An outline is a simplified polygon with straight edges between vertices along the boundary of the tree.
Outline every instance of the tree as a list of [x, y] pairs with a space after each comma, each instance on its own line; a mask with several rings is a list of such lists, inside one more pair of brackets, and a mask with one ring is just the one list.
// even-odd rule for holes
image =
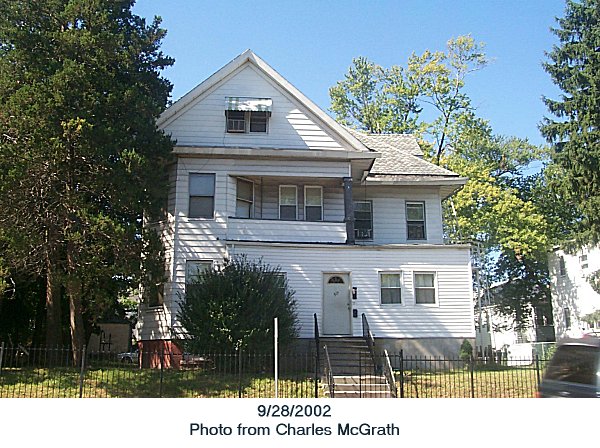
[[578, 245], [595, 244], [600, 242], [600, 74], [600, 2], [596, 0], [568, 0], [566, 4], [565, 17], [557, 19], [559, 27], [551, 30], [560, 41], [547, 55], [550, 60], [543, 65], [554, 82], [563, 92], [559, 99], [544, 98], [544, 102], [554, 118], [545, 118], [541, 126], [541, 132], [552, 145], [552, 161], [561, 175], [551, 178], [550, 186], [556, 196], [577, 209], [582, 218], [572, 222], [570, 237], [576, 241]]
[[165, 34], [157, 17], [151, 24], [131, 12], [134, 1], [110, 0], [40, 0], [35, 2], [0, 0], [0, 160], [0, 231], [7, 243], [7, 263], [14, 269], [35, 273], [46, 278], [47, 345], [61, 344], [61, 296], [64, 292], [68, 299], [71, 343], [76, 357], [85, 341], [86, 316], [101, 314], [97, 304], [117, 299], [113, 293], [123, 285], [134, 284], [144, 278], [144, 260], [155, 260], [157, 253], [143, 253], [158, 238], [142, 224], [158, 218], [166, 190], [165, 165], [168, 161], [172, 145], [169, 138], [156, 129], [155, 120], [166, 106], [172, 85], [159, 75], [161, 70], [174, 62], [158, 49]]
[[411, 55], [405, 67], [394, 66], [390, 69], [380, 67], [362, 58], [357, 58], [343, 80], [330, 89], [333, 110], [339, 122], [363, 130], [377, 133], [398, 132], [410, 132], [416, 135], [427, 157], [433, 162], [469, 178], [467, 184], [444, 204], [446, 237], [453, 242], [470, 242], [483, 248], [483, 260], [499, 260], [495, 266], [487, 268], [489, 275], [499, 281], [506, 281], [519, 287], [520, 293], [506, 310], [516, 311], [524, 300], [541, 300], [539, 296], [549, 291], [544, 287], [547, 271], [539, 270], [548, 241], [547, 223], [539, 208], [522, 190], [528, 185], [525, 169], [531, 162], [545, 158], [545, 149], [531, 144], [525, 139], [495, 135], [487, 121], [478, 116], [469, 96], [465, 92], [466, 79], [470, 74], [483, 68], [489, 63], [482, 43], [478, 43], [470, 36], [460, 36], [447, 42], [446, 52], [426, 50], [422, 55]]
[[[373, 133], [411, 133], [431, 138], [428, 147], [437, 163], [465, 128], [482, 123], [474, 117], [470, 99], [464, 92], [465, 76], [486, 66], [489, 62], [484, 52], [484, 44], [475, 42], [472, 37], [467, 35], [448, 40], [446, 52], [426, 50], [422, 55], [411, 54], [406, 67], [395, 65], [388, 69], [377, 65], [363, 57], [355, 58], [344, 79], [330, 89], [331, 109], [340, 123]], [[434, 118], [428, 122], [422, 121], [420, 115], [425, 112]]]
[[251, 261], [244, 257], [237, 257], [225, 261], [220, 268], [199, 273], [194, 282], [188, 287], [177, 316], [189, 340], [189, 348], [196, 351], [215, 350], [229, 351], [238, 349], [251, 350], [265, 350], [273, 347], [273, 338], [274, 318], [278, 318], [278, 338], [280, 345], [286, 347], [297, 335], [296, 305], [293, 298], [294, 292], [288, 288], [287, 279], [279, 270], [259, 261]]

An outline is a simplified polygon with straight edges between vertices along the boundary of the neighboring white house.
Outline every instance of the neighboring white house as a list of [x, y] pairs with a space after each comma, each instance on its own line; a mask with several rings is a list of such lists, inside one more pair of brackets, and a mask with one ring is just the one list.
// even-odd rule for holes
[[555, 340], [553, 321], [552, 307], [550, 302], [537, 303], [535, 307], [530, 304], [522, 312], [526, 314], [522, 317], [515, 312], [508, 315], [502, 312], [501, 305], [507, 290], [503, 287], [507, 284], [503, 282], [493, 286], [486, 291], [485, 298], [481, 300], [482, 308], [476, 307], [475, 311], [476, 319], [476, 354], [486, 357], [491, 356], [497, 356], [498, 352], [508, 353], [517, 346], [529, 345], [529, 357], [534, 346], [540, 347], [545, 344], [552, 344]]
[[549, 267], [551, 278], [551, 286], [554, 321], [557, 340], [567, 337], [580, 337], [595, 330], [600, 332], [600, 318], [590, 321], [587, 317], [600, 310], [600, 294], [596, 293], [587, 279], [589, 275], [600, 269], [600, 248], [596, 247], [582, 249], [573, 254], [557, 248], [549, 254]]
[[442, 201], [463, 185], [467, 179], [423, 160], [417, 140], [411, 135], [367, 135], [342, 127], [251, 51], [245, 51], [164, 111], [157, 125], [176, 140], [167, 218], [161, 225], [167, 252], [167, 282], [160, 300], [140, 304], [139, 334], [145, 349], [169, 344], [177, 324], [178, 305], [186, 284], [198, 269], [205, 269], [221, 262], [224, 258], [242, 254], [281, 268], [296, 296], [301, 339], [314, 338], [314, 314], [323, 335], [361, 336], [363, 312], [378, 343], [395, 351], [403, 347], [405, 352], [456, 355], [463, 340], [475, 338], [470, 253], [468, 245], [444, 245], [442, 222]]

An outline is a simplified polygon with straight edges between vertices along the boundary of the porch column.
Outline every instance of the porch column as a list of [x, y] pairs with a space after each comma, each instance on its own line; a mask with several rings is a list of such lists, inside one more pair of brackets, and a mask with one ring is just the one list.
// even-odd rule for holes
[[355, 244], [354, 219], [354, 208], [353, 204], [352, 183], [352, 177], [343, 177], [344, 199], [345, 217], [346, 229], [347, 237], [346, 244]]

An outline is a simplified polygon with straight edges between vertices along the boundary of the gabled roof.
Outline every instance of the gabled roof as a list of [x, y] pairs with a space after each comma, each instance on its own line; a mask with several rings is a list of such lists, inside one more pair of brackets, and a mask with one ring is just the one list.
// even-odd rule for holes
[[[348, 150], [363, 152], [369, 152], [369, 149], [343, 126], [339, 124], [303, 94], [263, 60], [252, 51], [248, 49], [220, 69], [174, 103], [162, 113], [157, 122], [158, 127], [164, 127], [181, 113], [189, 108], [208, 91], [231, 74], [246, 64], [251, 64], [271, 80], [288, 95], [304, 106], [304, 108], [342, 141], [348, 145]], [[379, 155], [374, 153], [373, 158]]]

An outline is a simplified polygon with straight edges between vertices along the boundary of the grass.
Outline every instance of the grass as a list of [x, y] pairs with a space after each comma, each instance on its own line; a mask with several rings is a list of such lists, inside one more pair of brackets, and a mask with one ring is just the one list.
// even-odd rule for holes
[[[217, 373], [212, 370], [195, 369], [187, 370], [161, 369], [140, 369], [134, 366], [125, 366], [116, 364], [100, 368], [91, 366], [85, 371], [81, 393], [83, 397], [106, 398], [168, 397], [179, 398], [232, 398], [241, 396], [247, 398], [271, 398], [275, 396], [275, 385], [270, 373], [260, 373], [239, 375], [235, 373]], [[430, 365], [419, 368], [405, 369], [402, 382], [398, 371], [396, 375], [398, 391], [403, 387], [404, 398], [525, 398], [536, 396], [538, 378], [543, 372], [537, 372], [535, 365], [509, 366], [492, 364], [474, 367], [472, 371], [469, 366], [445, 368]], [[80, 372], [74, 368], [42, 368], [24, 367], [18, 368], [2, 369], [0, 376], [0, 397], [40, 397], [80, 397]], [[314, 374], [306, 372], [287, 376], [281, 376], [278, 384], [279, 396], [287, 398], [313, 398], [315, 389]], [[323, 398], [323, 389], [318, 387], [319, 396]]]
[[[267, 398], [275, 396], [275, 380], [263, 374], [250, 375], [224, 374], [216, 375], [212, 372], [198, 369], [194, 370], [165, 370], [161, 373], [159, 369], [140, 369], [129, 367], [92, 368], [85, 372], [82, 390], [82, 397], [105, 398], [119, 397], [124, 398], [164, 397], [183, 398], [238, 397]], [[47, 369], [33, 368], [21, 368], [17, 369], [3, 369], [0, 378], [0, 397], [24, 398], [79, 397], [80, 391], [80, 374], [76, 369], [60, 368]], [[314, 380], [311, 374], [295, 374], [293, 378], [281, 377], [278, 384], [279, 396], [289, 398], [310, 398], [314, 396]]]
[[[537, 392], [538, 378], [543, 374], [542, 369], [538, 372], [535, 365], [514, 366], [514, 367], [493, 364], [491, 365], [477, 366], [472, 370], [468, 367], [448, 369], [431, 370], [413, 369], [404, 371], [403, 391], [406, 398], [534, 398]], [[400, 373], [396, 371], [396, 379], [399, 396], [401, 386]]]

